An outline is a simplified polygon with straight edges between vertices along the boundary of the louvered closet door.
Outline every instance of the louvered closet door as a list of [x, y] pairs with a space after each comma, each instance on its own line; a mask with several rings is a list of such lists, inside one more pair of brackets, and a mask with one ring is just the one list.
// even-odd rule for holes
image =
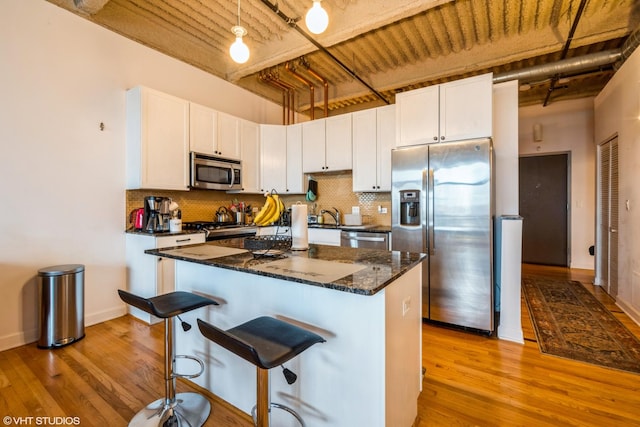
[[609, 288], [608, 293], [615, 298], [618, 291], [618, 210], [619, 206], [618, 199], [618, 140], [616, 136], [611, 142], [610, 171], [610, 190], [609, 209], [610, 213], [609, 218]]
[[599, 283], [607, 292], [611, 296], [615, 298], [618, 291], [618, 212], [619, 208], [618, 197], [618, 139], [616, 137], [600, 146], [599, 180], [598, 181], [599, 205], [598, 239], [597, 274], [599, 278]]

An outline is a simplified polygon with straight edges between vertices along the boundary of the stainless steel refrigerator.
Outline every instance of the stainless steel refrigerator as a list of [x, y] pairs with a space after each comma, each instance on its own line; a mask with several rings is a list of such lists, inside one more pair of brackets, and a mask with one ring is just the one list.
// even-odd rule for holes
[[490, 138], [456, 142], [440, 143], [398, 148], [392, 151], [392, 250], [420, 252], [429, 254], [423, 267], [423, 318], [489, 333], [494, 330], [494, 315], [492, 265], [493, 253], [493, 152]]

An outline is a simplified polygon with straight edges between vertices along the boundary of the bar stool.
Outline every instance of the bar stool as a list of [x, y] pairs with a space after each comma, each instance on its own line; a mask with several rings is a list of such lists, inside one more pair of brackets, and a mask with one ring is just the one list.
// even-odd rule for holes
[[[292, 409], [282, 404], [270, 402], [269, 381], [269, 370], [276, 366], [281, 365], [316, 343], [326, 342], [324, 338], [316, 334], [294, 325], [268, 316], [262, 316], [232, 328], [226, 331], [220, 329], [200, 319], [197, 320], [200, 331], [205, 337], [244, 359], [257, 367], [257, 403], [252, 410], [254, 424], [259, 427], [269, 427], [269, 415], [271, 407], [285, 410], [297, 419], [301, 426], [305, 425], [301, 417]], [[297, 378], [294, 373], [283, 368], [288, 383], [292, 384]]]
[[[165, 396], [149, 404], [135, 415], [130, 422], [128, 426], [169, 426], [173, 427], [186, 426], [193, 427], [202, 425], [208, 417], [210, 412], [210, 404], [207, 399], [197, 393], [175, 393], [177, 377], [186, 378], [194, 378], [202, 374], [204, 370], [204, 363], [196, 357], [183, 355], [175, 355], [175, 345], [173, 339], [175, 332], [174, 318], [186, 312], [209, 305], [220, 305], [215, 301], [189, 292], [179, 291], [173, 292], [149, 298], [145, 298], [135, 295], [123, 290], [118, 290], [118, 294], [124, 302], [148, 313], [164, 319], [165, 334], [164, 365], [165, 389]], [[200, 366], [200, 371], [194, 374], [181, 374], [174, 372], [176, 358], [184, 358], [196, 361]], [[186, 332], [192, 327], [184, 321], [181, 325]]]

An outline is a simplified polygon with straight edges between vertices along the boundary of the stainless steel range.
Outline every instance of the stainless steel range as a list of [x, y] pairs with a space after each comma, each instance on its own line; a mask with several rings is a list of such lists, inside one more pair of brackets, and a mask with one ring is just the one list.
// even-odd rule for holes
[[205, 233], [206, 241], [209, 241], [225, 239], [237, 237], [246, 237], [255, 235], [257, 232], [257, 227], [253, 226], [231, 223], [224, 223], [201, 221], [196, 221], [192, 222], [183, 222], [183, 230], [189, 230], [204, 231]]

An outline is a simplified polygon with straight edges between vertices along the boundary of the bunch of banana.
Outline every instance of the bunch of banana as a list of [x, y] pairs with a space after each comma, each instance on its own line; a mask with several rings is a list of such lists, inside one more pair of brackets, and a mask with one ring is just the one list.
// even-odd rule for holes
[[254, 223], [259, 226], [263, 226], [268, 225], [274, 222], [278, 221], [282, 213], [285, 209], [284, 205], [278, 194], [265, 193], [266, 201], [259, 213], [254, 217]]

